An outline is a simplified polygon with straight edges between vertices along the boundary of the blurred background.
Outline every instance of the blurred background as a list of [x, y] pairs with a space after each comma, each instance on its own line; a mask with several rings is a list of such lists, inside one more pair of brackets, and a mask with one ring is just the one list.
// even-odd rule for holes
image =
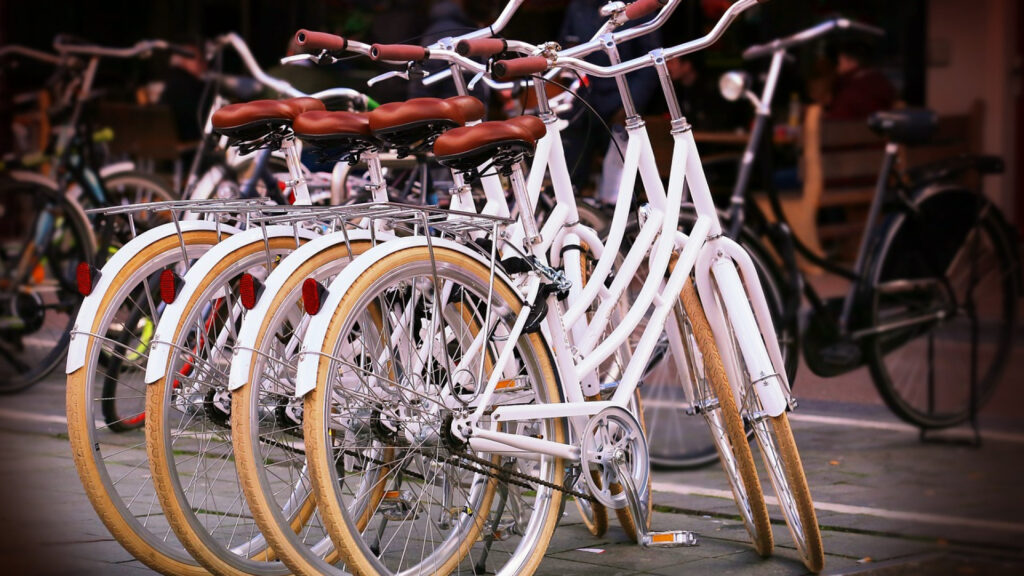
[[[745, 66], [740, 54], [746, 46], [798, 31], [831, 16], [842, 15], [885, 28], [887, 36], [854, 47], [890, 81], [896, 102], [912, 106], [928, 106], [942, 116], [968, 118], [971, 132], [967, 138], [970, 151], [1001, 155], [1008, 161], [1004, 177], [986, 179], [985, 191], [1016, 223], [1024, 220], [1017, 170], [1022, 153], [1019, 137], [1024, 116], [1020, 87], [1020, 65], [1024, 41], [1019, 33], [1024, 13], [1015, 0], [775, 0], [767, 7], [749, 12], [715, 47], [694, 57], [683, 85], [684, 99], [691, 99], [697, 108], [694, 122], [700, 130], [731, 130], [749, 124], [750, 106], [727, 106], [714, 89], [720, 72]], [[304, 27], [336, 33], [365, 42], [418, 43], [426, 31], [455, 34], [491, 20], [504, 4], [498, 0], [429, 2], [416, 0], [300, 0], [282, 3], [263, 0], [189, 0], [161, 2], [53, 0], [43, 3], [0, 1], [0, 44], [21, 44], [42, 49], [49, 48], [58, 32], [102, 45], [127, 46], [143, 38], [158, 38], [199, 47], [204, 40], [232, 30], [240, 33], [264, 68], [281, 71], [277, 61], [287, 52], [289, 40], [296, 30]], [[187, 66], [174, 66], [166, 53], [147, 60], [103, 61], [98, 83], [105, 101], [141, 102], [168, 107], [173, 116], [178, 141], [196, 138], [196, 104], [200, 89], [198, 81], [189, 82]], [[782, 86], [775, 101], [779, 118], [784, 122], [796, 98], [803, 104], [827, 99], [830, 81], [835, 80], [836, 53], [845, 40], [834, 37], [800, 48], [782, 76]], [[530, 41], [565, 40], [567, 0], [527, 0], [506, 31], [506, 36]], [[672, 45], [700, 35], [729, 4], [728, 0], [685, 1], [662, 32], [662, 45]], [[365, 89], [365, 80], [382, 69], [364, 58], [355, 58], [313, 75], [310, 88], [339, 84]], [[39, 86], [49, 72], [45, 66], [23, 65], [0, 76], [0, 92], [7, 96]], [[368, 90], [380, 101], [406, 97], [406, 82], [393, 79]], [[8, 120], [14, 111], [9, 97], [4, 98], [2, 113]], [[764, 73], [766, 61], [747, 64], [751, 72]], [[1, 151], [11, 149], [11, 134], [4, 130]], [[242, 69], [229, 59], [226, 69]], [[595, 10], [604, 2], [588, 2]], [[662, 102], [648, 104], [654, 112]]]
[[[962, 154], [992, 154], [1005, 160], [1005, 171], [989, 176], [967, 175], [1013, 224], [1018, 244], [1024, 219], [1020, 166], [1024, 166], [1024, 99], [1020, 84], [1024, 55], [1024, 3], [1019, 0], [774, 0], [743, 15], [711, 49], [671, 63], [670, 72], [718, 199], [727, 202], [754, 115], [750, 103], [723, 99], [718, 79], [729, 70], [745, 70], [760, 93], [769, 60], [743, 60], [743, 50], [841, 15], [885, 30], [885, 37], [837, 33], [794, 49], [785, 63], [772, 108], [772, 169], [755, 171], [754, 194], [768, 183], [790, 193], [805, 190], [807, 134], [854, 126], [870, 138], [871, 156], [858, 160], [856, 179], [824, 178], [825, 192], [853, 187], [862, 192], [810, 208], [813, 231], [826, 258], [850, 263], [856, 252], [884, 144], [863, 126], [869, 113], [895, 107], [928, 107], [939, 115], [939, 134], [926, 145], [900, 151], [907, 166]], [[194, 55], [156, 51], [148, 58], [102, 59], [85, 115], [109, 162], [124, 159], [171, 182], [178, 193], [208, 113], [210, 65], [202, 56], [208, 40], [236, 31], [266, 71], [309, 93], [340, 85], [355, 88], [384, 103], [432, 93], [417, 83], [395, 78], [367, 87], [366, 81], [390, 69], [358, 55], [329, 66], [280, 65], [300, 28], [334, 33], [366, 43], [428, 44], [441, 37], [458, 35], [491, 23], [506, 2], [499, 0], [191, 0], [160, 1], [0, 0], [0, 47], [17, 44], [52, 53], [55, 36], [99, 46], [128, 47], [143, 39], [166, 39]], [[884, 574], [1018, 574], [1024, 564], [1019, 477], [1024, 471], [1024, 394], [1015, 375], [1024, 371], [1024, 313], [1018, 299], [1016, 342], [997, 391], [981, 412], [982, 446], [925, 442], [918, 428], [902, 423], [886, 409], [865, 367], [836, 378], [819, 378], [803, 363], [799, 369], [800, 418], [794, 417], [802, 455], [826, 530], [830, 564], [851, 573], [878, 559], [903, 563]], [[27, 573], [110, 573], [115, 563], [141, 572], [141, 566], [111, 540], [84, 497], [69, 458], [63, 400], [65, 377], [60, 367], [27, 393], [0, 397], [0, 446], [7, 450], [0, 471], [0, 526], [23, 533], [0, 539], [0, 559], [23, 561]], [[54, 86], [53, 67], [26, 59], [0, 59], [0, 159], [14, 158], [31, 168], [48, 162], [49, 128], [67, 118], [45, 88]], [[719, 470], [658, 471], [658, 509], [701, 519], [720, 572], [763, 574], [767, 566], [738, 547], [743, 538], [719, 532], [733, 505], [721, 499]], [[563, 137], [576, 188], [594, 206], [608, 201], [600, 186], [613, 126], [622, 119], [616, 94], [609, 103], [585, 81], [578, 92], [595, 110], [573, 102]], [[555, 40], [564, 46], [589, 39], [602, 0], [526, 0], [502, 35], [535, 43]], [[641, 38], [621, 48], [625, 59], [704, 35], [732, 2], [728, 0], [684, 0], [659, 35]], [[637, 73], [629, 79], [665, 177], [671, 148], [665, 103], [649, 78]], [[524, 95], [480, 90], [493, 119], [515, 111]], [[848, 284], [808, 270], [808, 280], [826, 297], [842, 294]], [[235, 100], [279, 97], [272, 90], [240, 81]], [[248, 72], [235, 51], [225, 50], [222, 71], [243, 80]], [[585, 560], [579, 573], [610, 574], [614, 569]], [[926, 554], [942, 557], [926, 568], [903, 560]], [[802, 574], [801, 565], [772, 565], [778, 573]], [[980, 557], [991, 566], [1012, 558], [1010, 569], [977, 568]], [[16, 213], [0, 221], [0, 239], [11, 230]], [[65, 558], [53, 550], [68, 543], [81, 546]], [[598, 544], [621, 547], [611, 557], [637, 550], [623, 542]], [[971, 430], [955, 429], [954, 440], [975, 439]], [[621, 556], [625, 574], [636, 557]], [[946, 559], [968, 557], [963, 566]], [[60, 505], [66, 515], [47, 514]]]

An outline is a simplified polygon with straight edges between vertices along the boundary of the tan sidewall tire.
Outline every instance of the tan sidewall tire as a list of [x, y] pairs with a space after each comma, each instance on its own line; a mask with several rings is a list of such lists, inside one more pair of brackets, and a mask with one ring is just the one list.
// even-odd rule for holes
[[817, 573], [823, 570], [825, 561], [820, 529], [804, 470], [786, 413], [770, 419], [779, 449], [779, 456], [785, 467], [786, 480], [794, 498], [801, 525], [805, 527], [806, 549], [802, 559], [806, 567], [812, 572]]
[[[322, 433], [325, 423], [323, 390], [330, 364], [329, 359], [323, 358], [318, 367], [317, 387], [304, 397], [304, 427], [308, 466], [323, 521], [348, 569], [358, 576], [376, 574], [360, 545], [361, 535], [349, 533], [344, 518], [344, 511], [334, 498], [328, 448], [323, 443]], [[365, 291], [384, 273], [410, 263], [430, 260], [431, 254], [427, 247], [412, 247], [392, 254], [371, 265], [354, 283], [332, 316], [325, 340], [329, 345], [337, 339], [345, 320], [361, 294]], [[560, 518], [562, 492], [553, 491], [548, 506], [549, 513], [543, 520], [539, 538], [532, 554], [518, 574], [522, 576], [533, 574], [541, 561]], [[451, 264], [472, 272], [485, 285], [490, 281], [489, 270], [478, 262], [463, 254], [446, 248], [434, 247], [432, 253], [436, 261]], [[537, 351], [541, 369], [545, 376], [543, 384], [548, 387], [548, 397], [557, 402], [560, 398], [556, 376], [545, 346], [539, 335], [535, 333], [527, 336], [533, 349]], [[434, 573], [442, 575], [450, 573], [474, 545], [488, 515], [478, 514], [471, 533], [464, 541], [459, 551]], [[521, 309], [521, 300], [501, 278], [495, 278], [494, 288], [497, 299], [505, 302], [515, 314]], [[496, 479], [491, 480], [480, 509], [489, 510], [495, 491]], [[555, 475], [554, 482], [560, 484], [564, 476], [564, 462], [559, 458], [554, 462]], [[558, 426], [555, 441], [564, 442], [565, 427]]]
[[[579, 498], [574, 498], [574, 502], [581, 515], [582, 521], [592, 535], [599, 537], [603, 536], [607, 531], [609, 524], [609, 519], [607, 507], [599, 502], [593, 500], [589, 502], [591, 513], [593, 517], [589, 518]], [[600, 480], [596, 472], [592, 472], [592, 476], [597, 483]]]
[[756, 552], [764, 558], [773, 552], [773, 534], [763, 492], [750, 446], [746, 436], [743, 421], [738, 409], [711, 329], [692, 281], [688, 280], [682, 293], [682, 301], [705, 365], [712, 392], [719, 401], [719, 409], [748, 500], [756, 533], [751, 535]]
[[[171, 527], [179, 539], [192, 556], [212, 572], [225, 576], [247, 576], [246, 572], [226, 563], [204, 543], [200, 535], [193, 530], [188, 520], [193, 511], [185, 509], [188, 504], [180, 501], [171, 481], [171, 471], [165, 456], [171, 450], [165, 430], [164, 403], [169, 391], [166, 376], [147, 386], [146, 399], [146, 437], [150, 468], [160, 503]], [[211, 282], [219, 277], [223, 271], [245, 256], [268, 249], [273, 250], [295, 248], [294, 237], [271, 238], [268, 243], [261, 239], [239, 248], [221, 260], [200, 283], [187, 306], [189, 311], [197, 304]], [[278, 557], [270, 548], [254, 553], [250, 558], [255, 561], [265, 560]], [[177, 342], [190, 311], [182, 315], [172, 341]]]
[[[91, 454], [95, 451], [89, 432], [93, 424], [87, 421], [88, 407], [91, 401], [86, 389], [88, 365], [70, 374], [67, 381], [66, 404], [69, 437], [72, 450], [73, 459], [87, 496], [101, 520], [117, 541], [132, 555], [147, 566], [159, 572], [170, 575], [193, 576], [208, 575], [208, 571], [201, 566], [183, 563], [160, 552], [145, 542], [123, 518], [110, 496], [104, 488], [97, 465]], [[143, 250], [131, 260], [114, 280], [95, 317], [91, 332], [97, 333], [101, 319], [105, 314], [117, 289], [140, 268], [156, 256], [169, 250], [180, 250], [180, 244], [178, 236], [159, 240]], [[186, 245], [215, 245], [219, 240], [217, 233], [212, 231], [185, 231], [182, 236]], [[91, 358], [96, 341], [90, 337], [86, 352], [86, 358]]]
[[[252, 418], [251, 413], [255, 388], [251, 383], [256, 365], [253, 361], [246, 384], [232, 392], [232, 439], [234, 447], [237, 471], [250, 509], [260, 529], [272, 548], [278, 552], [283, 562], [296, 574], [314, 576], [319, 574], [319, 568], [308, 562], [303, 555], [290, 552], [289, 537], [275, 519], [273, 510], [279, 506], [265, 497], [260, 481], [260, 470], [263, 465], [249, 441], [252, 431]], [[275, 296], [261, 325], [254, 348], [259, 350], [267, 336], [268, 325], [287, 295], [291, 291], [314, 271], [329, 262], [350, 257], [347, 245], [337, 245], [329, 248], [311, 258], [296, 270], [282, 286], [280, 293]], [[369, 242], [352, 242], [352, 254], [358, 255], [370, 248]], [[333, 551], [325, 560], [329, 563], [336, 561], [337, 553]], [[379, 491], [383, 497], [383, 484]]]

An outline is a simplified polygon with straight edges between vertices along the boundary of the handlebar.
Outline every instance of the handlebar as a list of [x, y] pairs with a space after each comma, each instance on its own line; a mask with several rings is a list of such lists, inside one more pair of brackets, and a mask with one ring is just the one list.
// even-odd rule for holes
[[667, 4], [668, 0], [638, 0], [625, 7], [624, 14], [627, 20], [634, 20], [648, 15], [661, 8]]
[[762, 57], [769, 56], [778, 51], [782, 51], [798, 45], [803, 44], [837, 30], [851, 30], [877, 36], [885, 36], [885, 31], [877, 27], [843, 18], [836, 18], [822, 23], [787, 37], [774, 40], [768, 43], [749, 47], [743, 54], [743, 58], [747, 60], [757, 59]]
[[120, 58], [133, 58], [143, 56], [155, 50], [164, 50], [189, 56], [195, 55], [189, 50], [163, 40], [143, 40], [128, 48], [112, 48], [95, 45], [68, 43], [59, 35], [55, 40], [53, 46], [56, 51], [62, 54], [76, 54], [90, 56]]
[[545, 72], [549, 66], [549, 60], [543, 56], [530, 56], [528, 57], [518, 58], [507, 60], [500, 60], [494, 63], [492, 67], [492, 72], [495, 77], [502, 80]]
[[412, 61], [420, 61], [429, 58], [431, 51], [421, 46], [400, 44], [373, 44], [370, 48], [369, 57], [375, 61], [405, 62]]
[[[655, 18], [641, 25], [616, 32], [612, 32], [627, 19], [620, 17], [609, 18], [588, 42], [559, 52], [559, 57], [582, 57], [602, 48], [607, 34], [611, 34], [610, 41], [618, 44], [651, 32], [664, 24], [682, 0], [640, 0], [629, 5], [643, 4], [640, 8], [634, 8], [634, 15], [638, 14], [641, 7], [644, 11], [642, 15], [650, 14], [653, 9], [662, 8]], [[499, 42], [503, 42], [506, 50], [532, 55], [538, 51], [537, 47], [520, 41], [486, 38], [488, 29], [482, 29], [453, 40], [458, 40], [456, 44], [457, 56], [486, 55], [483, 50], [494, 50]], [[466, 58], [455, 61], [444, 56], [449, 53], [433, 49], [436, 44], [429, 47], [431, 58], [446, 60], [479, 75], [486, 73], [486, 68], [482, 65]], [[425, 78], [424, 84], [428, 85], [437, 83], [451, 76], [451, 70], [445, 70]], [[498, 83], [484, 76], [484, 82], [495, 89], [509, 89], [514, 87], [514, 83]], [[480, 50], [479, 55], [471, 52], [462, 53], [466, 50]], [[556, 75], [557, 71], [552, 69], [546, 77]], [[506, 12], [516, 2], [514, 0], [506, 8]], [[485, 45], [481, 42], [493, 42]], [[617, 14], [624, 14], [624, 9]]]
[[[232, 31], [217, 38], [216, 43], [222, 46], [230, 45], [238, 54], [253, 77], [263, 85], [290, 97], [303, 97], [308, 95], [293, 87], [290, 83], [268, 75], [259, 65], [256, 61], [244, 40]], [[334, 88], [329, 90], [331, 96], [346, 97], [356, 102], [367, 104], [367, 97], [360, 92], [347, 88]]]
[[504, 39], [498, 38], [482, 38], [480, 39], [464, 39], [459, 41], [456, 46], [456, 52], [462, 56], [471, 57], [489, 57], [506, 51], [508, 47], [507, 43]]
[[370, 54], [370, 46], [360, 42], [350, 40], [333, 34], [302, 29], [296, 33], [296, 43], [301, 51], [308, 54], [317, 54], [324, 51], [336, 57], [347, 51], [366, 55]]
[[18, 45], [9, 45], [0, 47], [0, 58], [9, 54], [17, 54], [53, 65], [59, 65], [62, 61], [61, 57], [24, 46]]
[[[715, 43], [738, 16], [756, 4], [762, 3], [769, 0], [739, 0], [730, 6], [708, 34], [700, 38], [666, 49], [655, 50], [648, 54], [612, 66], [599, 66], [583, 60], [572, 54], [573, 49], [558, 52], [552, 60], [546, 62], [545, 70], [551, 66], [568, 68], [582, 72], [595, 77], [606, 78], [620, 76], [653, 65], [657, 59], [669, 60], [702, 50]], [[513, 68], [521, 66], [513, 63], [524, 58], [496, 62], [492, 68], [497, 69], [499, 65]], [[526, 66], [532, 71], [536, 71], [539, 61], [531, 60]], [[665, 14], [666, 10], [673, 8], [676, 0], [671, 0], [672, 4], [663, 9], [658, 18]], [[633, 28], [623, 32], [632, 32]]]

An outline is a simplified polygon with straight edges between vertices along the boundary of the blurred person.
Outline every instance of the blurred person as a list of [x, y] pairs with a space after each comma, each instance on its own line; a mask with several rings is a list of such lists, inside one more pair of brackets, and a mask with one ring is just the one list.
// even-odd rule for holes
[[197, 46], [189, 45], [191, 56], [180, 54], [171, 54], [169, 61], [169, 68], [158, 102], [169, 107], [174, 118], [178, 141], [184, 143], [198, 141], [202, 128], [197, 114], [205, 85], [203, 76], [206, 72], [206, 60]]
[[[614, 78], [597, 78], [591, 77], [589, 92], [580, 95], [592, 106], [598, 117], [588, 110], [575, 115], [575, 119], [562, 133], [566, 158], [574, 186], [579, 190], [587, 187], [594, 157], [609, 150], [610, 136], [597, 118], [604, 119], [611, 126], [622, 126], [625, 118], [620, 95]], [[607, 0], [572, 0], [567, 7], [558, 41], [564, 48], [589, 41], [606, 20], [599, 11]], [[632, 99], [638, 113], [645, 113], [652, 98], [658, 91], [659, 82], [656, 71], [650, 66], [627, 75], [627, 79]], [[661, 31], [655, 31], [618, 46], [619, 57], [624, 61], [644, 55], [661, 46]], [[600, 50], [588, 56], [585, 60], [604, 67], [610, 64], [607, 54]], [[622, 27], [627, 28], [649, 20], [649, 17]]]
[[[418, 41], [411, 43], [427, 46], [447, 37], [458, 36], [477, 29], [485, 25], [477, 21], [468, 14], [466, 0], [438, 0], [431, 6], [428, 16], [428, 25]], [[408, 98], [425, 97], [434, 97], [443, 98], [457, 95], [453, 82], [449, 79], [427, 87], [421, 81], [409, 81]], [[446, 62], [428, 60], [421, 67], [431, 75], [447, 68]], [[470, 93], [486, 103], [490, 94], [482, 81]]]
[[891, 109], [895, 101], [895, 90], [890, 82], [880, 70], [872, 66], [870, 46], [864, 42], [855, 40], [841, 44], [837, 50], [836, 74], [830, 99], [826, 104], [826, 114], [829, 118], [844, 119], [864, 119], [874, 112]]

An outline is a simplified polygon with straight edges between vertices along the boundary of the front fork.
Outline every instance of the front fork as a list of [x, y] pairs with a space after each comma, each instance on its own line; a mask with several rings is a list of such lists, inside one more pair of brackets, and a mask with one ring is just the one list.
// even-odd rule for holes
[[[770, 311], [754, 265], [746, 251], [732, 240], [723, 236], [710, 240], [698, 259], [696, 270], [697, 288], [728, 376], [740, 407], [748, 417], [777, 416], [786, 411], [792, 404], [789, 385]], [[757, 414], [749, 413], [755, 397], [758, 405]]]

